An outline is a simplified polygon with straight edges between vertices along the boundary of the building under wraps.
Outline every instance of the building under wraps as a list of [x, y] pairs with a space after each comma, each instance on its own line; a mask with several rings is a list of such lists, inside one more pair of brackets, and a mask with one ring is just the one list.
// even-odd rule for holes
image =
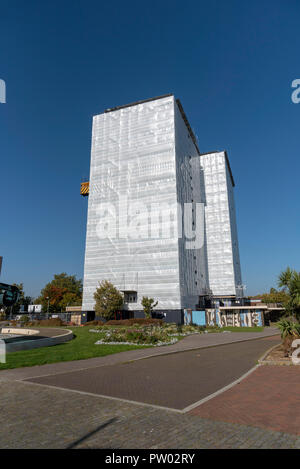
[[102, 280], [110, 280], [124, 295], [124, 308], [136, 317], [143, 317], [142, 296], [152, 297], [158, 302], [155, 310], [169, 321], [181, 322], [183, 309], [202, 309], [214, 298], [234, 298], [243, 296], [233, 190], [234, 182], [226, 152], [200, 153], [196, 139], [179, 100], [172, 95], [167, 95], [107, 110], [93, 119], [92, 141], [84, 276], [83, 311], [94, 311], [94, 291]]

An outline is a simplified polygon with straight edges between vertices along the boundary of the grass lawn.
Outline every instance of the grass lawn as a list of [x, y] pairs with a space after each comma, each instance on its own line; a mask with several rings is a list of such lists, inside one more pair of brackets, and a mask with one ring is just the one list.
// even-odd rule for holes
[[262, 332], [264, 329], [265, 328], [261, 326], [249, 327], [238, 327], [229, 326], [225, 327], [222, 327], [221, 331], [222, 330], [233, 332]]
[[74, 339], [66, 343], [49, 347], [44, 347], [40, 348], [9, 353], [6, 354], [6, 363], [0, 363], [0, 370], [39, 365], [65, 361], [69, 361], [85, 359], [95, 357], [99, 357], [124, 351], [144, 348], [150, 346], [120, 345], [95, 345], [95, 342], [99, 339], [98, 334], [89, 332], [90, 327], [64, 327], [64, 329], [71, 329], [74, 334]]

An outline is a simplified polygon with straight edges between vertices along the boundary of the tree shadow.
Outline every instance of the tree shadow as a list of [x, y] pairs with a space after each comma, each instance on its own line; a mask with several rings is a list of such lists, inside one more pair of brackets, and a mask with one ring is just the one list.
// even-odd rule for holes
[[75, 449], [73, 448], [89, 438], [93, 435], [100, 431], [118, 419], [116, 418], [112, 418], [92, 431], [88, 433], [68, 446], [67, 445], [66, 449]]

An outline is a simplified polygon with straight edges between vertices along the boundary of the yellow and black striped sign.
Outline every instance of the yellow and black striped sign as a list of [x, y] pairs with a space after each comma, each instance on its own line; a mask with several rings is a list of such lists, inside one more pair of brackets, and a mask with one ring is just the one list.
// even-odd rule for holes
[[83, 196], [88, 196], [89, 194], [89, 182], [82, 182], [81, 185], [80, 194]]

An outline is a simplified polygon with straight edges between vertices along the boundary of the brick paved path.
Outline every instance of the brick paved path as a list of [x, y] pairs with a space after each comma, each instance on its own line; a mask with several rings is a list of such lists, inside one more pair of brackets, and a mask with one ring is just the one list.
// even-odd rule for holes
[[[106, 448], [110, 449], [143, 448], [260, 448], [300, 448], [300, 438], [292, 435], [241, 425], [213, 421], [186, 414], [184, 415], [159, 409], [144, 407], [92, 396], [88, 397], [75, 392], [43, 387], [38, 385], [19, 382], [1, 382], [0, 387], [1, 398], [0, 403], [1, 424], [0, 429], [0, 448]], [[77, 440], [82, 440], [80, 444], [74, 445]]]
[[[0, 372], [0, 413], [1, 417], [0, 436], [0, 448], [125, 448], [192, 448], [300, 448], [300, 437], [297, 429], [299, 420], [295, 420], [295, 416], [298, 412], [299, 403], [296, 398], [296, 391], [290, 392], [289, 383], [299, 387], [298, 378], [291, 374], [283, 376], [275, 375], [275, 366], [273, 379], [268, 375], [264, 381], [269, 381], [266, 390], [261, 381], [261, 388], [255, 380], [251, 389], [251, 382], [247, 384], [251, 399], [250, 406], [245, 395], [236, 393], [237, 403], [234, 399], [235, 411], [235, 423], [223, 421], [227, 418], [219, 412], [223, 407], [218, 403], [219, 415], [200, 416], [200, 409], [207, 410], [207, 404], [216, 402], [217, 397], [187, 415], [166, 410], [108, 399], [98, 396], [85, 395], [72, 390], [65, 390], [18, 380], [27, 377], [59, 373], [64, 371], [81, 368], [92, 368], [96, 366], [124, 362], [124, 354], [134, 352], [131, 359], [153, 351], [148, 349], [128, 352], [103, 358], [64, 363], [14, 370], [8, 370]], [[245, 409], [241, 408], [243, 399], [249, 414], [256, 417], [262, 411], [261, 407], [254, 411], [261, 395], [269, 396], [271, 392], [271, 399], [278, 402], [280, 407], [285, 398], [290, 417], [294, 420], [294, 426], [285, 427], [284, 410], [277, 413], [277, 422], [281, 423], [276, 428], [271, 419], [265, 426], [279, 430], [266, 430], [258, 419], [253, 418], [248, 422], [239, 420]], [[289, 393], [293, 396], [294, 405], [289, 407]], [[230, 391], [218, 397], [227, 395], [230, 410]], [[225, 338], [234, 334], [213, 334]], [[268, 367], [261, 367], [258, 369], [262, 374]], [[243, 383], [231, 389], [237, 392]], [[278, 387], [279, 382], [286, 385]], [[282, 373], [288, 373], [289, 368]], [[209, 412], [213, 412], [212, 405]]]
[[197, 408], [191, 411], [191, 415], [197, 415], [206, 418], [227, 422], [231, 422], [291, 433], [300, 436], [300, 366], [262, 366], [258, 368], [248, 377], [239, 384]]
[[101, 366], [78, 371], [74, 371], [29, 379], [32, 382], [123, 399], [181, 410], [193, 404], [237, 380], [250, 369], [254, 367], [261, 355], [273, 345], [277, 345], [280, 341], [276, 336], [258, 340], [222, 345], [215, 347], [182, 352], [117, 364], [113, 366]]

